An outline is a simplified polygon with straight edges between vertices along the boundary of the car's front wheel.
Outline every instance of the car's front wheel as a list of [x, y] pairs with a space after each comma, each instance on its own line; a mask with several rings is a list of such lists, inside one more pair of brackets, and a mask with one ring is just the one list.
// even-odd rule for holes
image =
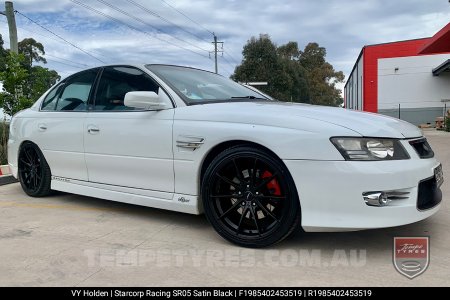
[[51, 173], [50, 168], [39, 148], [34, 144], [30, 142], [24, 142], [20, 148], [18, 164], [18, 178], [23, 189], [29, 196], [36, 197], [40, 197], [48, 195], [51, 191], [50, 187], [51, 183]]
[[207, 218], [217, 232], [226, 239], [241, 246], [252, 247], [265, 247], [283, 240], [296, 228], [300, 225], [300, 207], [298, 195], [292, 178], [282, 161], [262, 149], [245, 146], [237, 146], [224, 151], [217, 156], [208, 167], [204, 175], [202, 183], [202, 197], [204, 209]]

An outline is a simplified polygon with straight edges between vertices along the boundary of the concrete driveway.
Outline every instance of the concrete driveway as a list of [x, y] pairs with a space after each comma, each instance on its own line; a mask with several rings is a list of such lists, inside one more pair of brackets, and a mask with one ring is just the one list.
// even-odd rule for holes
[[[415, 224], [394, 228], [347, 233], [298, 233], [291, 238], [269, 249], [256, 250], [240, 248], [226, 242], [214, 232], [203, 216], [196, 216], [111, 202], [92, 198], [61, 193], [45, 198], [31, 198], [25, 195], [17, 183], [0, 186], [0, 286], [264, 286], [421, 286], [450, 286], [450, 215], [449, 211], [450, 181], [450, 133], [427, 131], [427, 136], [443, 166], [447, 177], [443, 187], [444, 198], [441, 210], [432, 218]], [[392, 244], [394, 236], [425, 236], [430, 236], [431, 246], [431, 262], [426, 272], [413, 280], [408, 279], [397, 272], [392, 263]]]

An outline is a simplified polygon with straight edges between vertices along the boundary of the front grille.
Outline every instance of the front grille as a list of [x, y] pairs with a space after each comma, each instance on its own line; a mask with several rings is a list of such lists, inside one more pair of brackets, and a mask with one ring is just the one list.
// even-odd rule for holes
[[421, 159], [431, 158], [434, 157], [434, 153], [429, 144], [425, 138], [420, 138], [422, 139], [413, 140], [409, 142], [410, 144], [415, 150]]
[[424, 210], [429, 209], [435, 206], [441, 202], [442, 197], [442, 193], [436, 183], [436, 179], [434, 177], [424, 180], [419, 183], [418, 191], [418, 195], [417, 208], [420, 210]]

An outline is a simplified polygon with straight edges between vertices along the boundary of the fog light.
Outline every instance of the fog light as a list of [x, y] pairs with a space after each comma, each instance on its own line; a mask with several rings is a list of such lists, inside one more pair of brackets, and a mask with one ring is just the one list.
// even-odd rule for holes
[[387, 194], [383, 192], [365, 192], [367, 193], [363, 193], [363, 198], [367, 205], [372, 206], [387, 206], [390, 201]]

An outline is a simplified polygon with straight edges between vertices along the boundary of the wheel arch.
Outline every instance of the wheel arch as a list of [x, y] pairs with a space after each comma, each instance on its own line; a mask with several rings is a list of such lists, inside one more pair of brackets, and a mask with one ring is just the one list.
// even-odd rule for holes
[[21, 141], [17, 149], [17, 156], [19, 159], [20, 153], [24, 144], [29, 143], [34, 145], [35, 146], [42, 152], [42, 151], [39, 146], [40, 145], [38, 145], [34, 142], [30, 140], [25, 140]]
[[[218, 144], [213, 147], [208, 151], [200, 165], [199, 172], [198, 180], [198, 184], [197, 188], [201, 197], [201, 187], [204, 175], [208, 167], [216, 156], [227, 149], [239, 146], [249, 146], [254, 147], [267, 152], [282, 163], [292, 178], [292, 175], [290, 171], [279, 156], [273, 151], [267, 147], [258, 143], [246, 140], [228, 140], [230, 141], [225, 141]], [[295, 184], [295, 182], [293, 179], [293, 183], [298, 195], [298, 190]]]
[[31, 140], [28, 139], [26, 140], [21, 141], [17, 149], [17, 168], [18, 166], [18, 162], [20, 158], [20, 154], [23, 146], [24, 144], [29, 143], [33, 145], [39, 150], [46, 161], [47, 161], [47, 158], [46, 158], [44, 153], [37, 143], [36, 143]]

